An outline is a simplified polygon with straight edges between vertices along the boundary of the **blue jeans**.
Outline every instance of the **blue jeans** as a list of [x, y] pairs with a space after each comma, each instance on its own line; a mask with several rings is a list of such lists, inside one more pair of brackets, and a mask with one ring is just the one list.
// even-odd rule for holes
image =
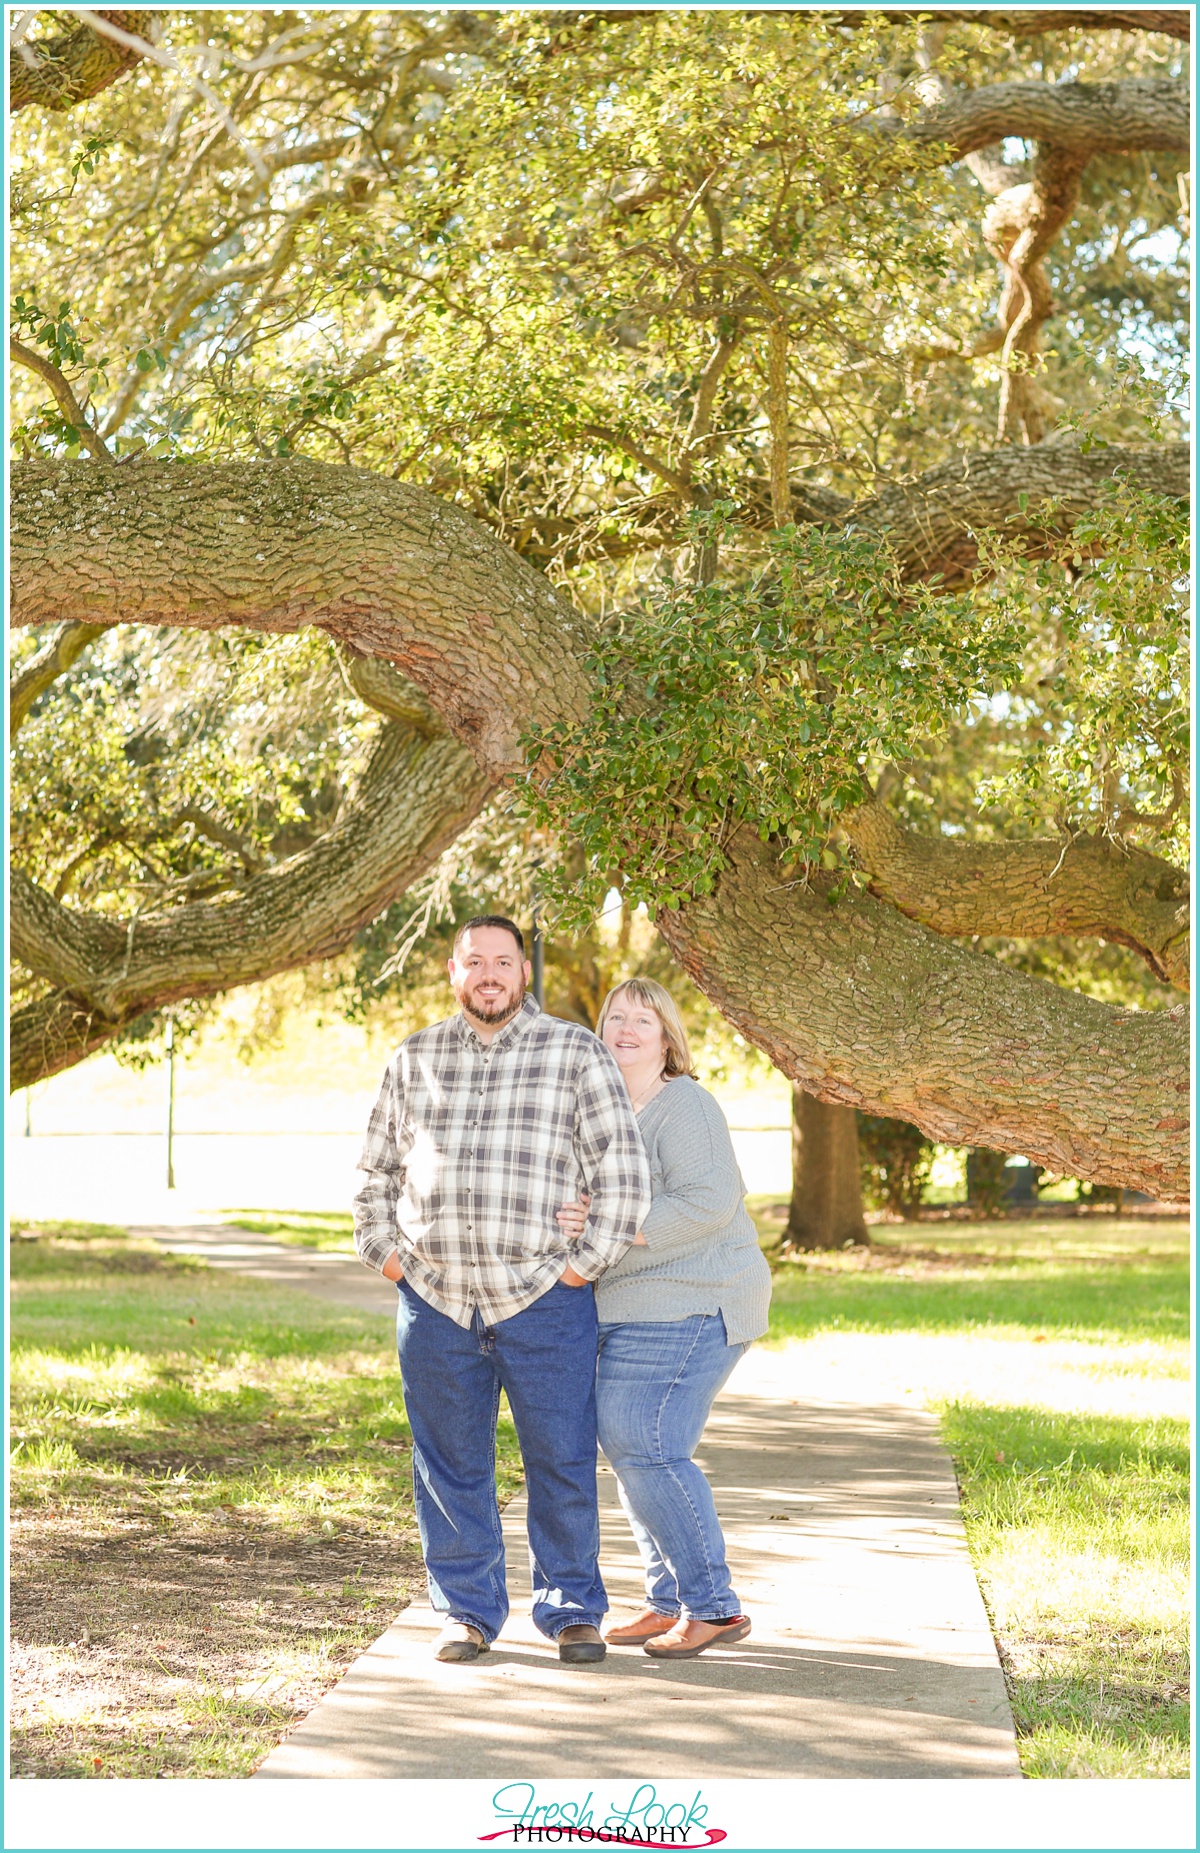
[[398, 1283], [397, 1337], [406, 1408], [412, 1432], [415, 1506], [433, 1608], [455, 1620], [470, 1623], [491, 1643], [508, 1616], [504, 1545], [495, 1486], [496, 1428], [501, 1388], [507, 1393], [525, 1466], [534, 1622], [552, 1640], [565, 1626], [600, 1623], [608, 1604], [598, 1565], [599, 1529], [596, 1485], [595, 1365], [598, 1328], [593, 1290], [555, 1284], [530, 1307], [488, 1328], [477, 1311], [468, 1330], [430, 1306], [404, 1281]]
[[616, 1475], [620, 1497], [644, 1563], [648, 1605], [659, 1614], [716, 1621], [742, 1612], [729, 1580], [724, 1543], [709, 1483], [691, 1457], [699, 1443], [713, 1400], [747, 1347], [728, 1344], [721, 1315], [697, 1315], [669, 1323], [601, 1324], [597, 1392], [599, 1442]]

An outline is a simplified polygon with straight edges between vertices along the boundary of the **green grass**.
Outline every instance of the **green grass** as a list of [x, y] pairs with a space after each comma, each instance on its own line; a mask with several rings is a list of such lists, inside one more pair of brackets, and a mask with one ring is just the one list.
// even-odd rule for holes
[[968, 1535], [1004, 1658], [1025, 1775], [1046, 1778], [1186, 1778], [1189, 1773], [1189, 1458], [1187, 1425], [1178, 1419], [1132, 1420], [1028, 1408], [990, 1408], [954, 1401], [941, 1407], [942, 1428], [960, 1477]]
[[[1023, 1773], [1033, 1778], [1185, 1778], [1189, 1772], [1189, 1426], [1177, 1415], [1179, 1384], [1188, 1374], [1189, 1284], [1186, 1221], [1097, 1216], [988, 1223], [887, 1225], [872, 1230], [872, 1247], [777, 1262], [769, 1342], [808, 1341], [852, 1371], [893, 1372], [937, 1412], [959, 1477], [967, 1535], [1008, 1681]], [[769, 1252], [782, 1224], [781, 1206], [763, 1198], [750, 1204]]]
[[[15, 1638], [35, 1693], [14, 1730], [14, 1773], [44, 1776], [243, 1776], [420, 1582], [408, 1489], [408, 1433], [386, 1326], [314, 1298], [214, 1272], [108, 1229], [66, 1224], [14, 1244]], [[872, 1247], [778, 1265], [770, 1341], [821, 1345], [848, 1364], [893, 1359], [938, 1414], [959, 1475], [967, 1533], [1008, 1678], [1024, 1774], [1040, 1778], [1184, 1777], [1187, 1773], [1187, 1425], [1155, 1405], [1187, 1371], [1186, 1229], [1178, 1222], [1091, 1216], [995, 1223], [891, 1225], [873, 1230]], [[276, 1238], [330, 1247], [349, 1245], [350, 1218], [271, 1212], [238, 1220]], [[501, 1484], [516, 1484], [515, 1438], [501, 1428]], [[767, 1247], [781, 1220], [770, 1199], [753, 1202]], [[112, 1700], [83, 1710], [68, 1698], [82, 1679]]]
[[[46, 1777], [243, 1776], [422, 1583], [411, 1498], [410, 1439], [389, 1324], [307, 1295], [213, 1270], [112, 1230], [73, 1228], [14, 1237], [11, 1389], [15, 1644], [18, 1692], [13, 1741], [13, 1774]], [[519, 1484], [519, 1459], [511, 1422], [504, 1420], [499, 1437], [502, 1497]]]
[[1028, 1256], [990, 1262], [940, 1278], [902, 1278], [894, 1274], [862, 1275], [787, 1264], [777, 1272], [770, 1335], [777, 1340], [808, 1337], [819, 1331], [898, 1332], [964, 1332], [988, 1328], [995, 1336], [1042, 1336], [1112, 1342], [1186, 1338], [1189, 1326], [1188, 1269], [1173, 1257], [1136, 1259], [1122, 1265], [1106, 1262], [1099, 1265]]
[[325, 1252], [354, 1253], [353, 1217], [347, 1213], [270, 1212], [232, 1211], [224, 1218], [232, 1227], [269, 1237], [279, 1243], [313, 1248]]

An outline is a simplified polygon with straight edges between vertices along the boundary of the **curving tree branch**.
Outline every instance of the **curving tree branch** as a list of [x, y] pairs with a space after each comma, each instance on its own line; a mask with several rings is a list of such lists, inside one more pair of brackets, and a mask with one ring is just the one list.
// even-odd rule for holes
[[45, 646], [14, 676], [10, 684], [10, 738], [17, 732], [39, 698], [71, 667], [87, 647], [110, 626], [74, 621], [61, 626]]
[[439, 856], [480, 809], [491, 789], [468, 752], [444, 732], [430, 739], [395, 721], [387, 722], [377, 739], [357, 791], [334, 826], [311, 847], [246, 881], [232, 896], [174, 907], [155, 917], [119, 921], [60, 904], [19, 870], [13, 871], [10, 906], [12, 956], [54, 990], [13, 1014], [10, 1045], [12, 1086], [26, 1086], [72, 1064], [113, 1038], [134, 1019], [183, 997], [205, 997], [337, 954]]
[[53, 362], [10, 335], [9, 345], [11, 358], [39, 377], [49, 386], [64, 417], [78, 432], [81, 443], [97, 461], [112, 465], [115, 460], [100, 435], [90, 424], [65, 376]]
[[907, 830], [881, 802], [844, 813], [839, 822], [868, 881], [868, 891], [941, 935], [1029, 937], [1059, 934], [1112, 941], [1136, 951], [1159, 979], [1185, 991], [1189, 988], [1189, 882], [1179, 869], [1149, 852], [1097, 836], [1079, 836], [1068, 841], [964, 842]]
[[1190, 145], [1188, 86], [1172, 78], [1134, 78], [1104, 84], [1007, 82], [970, 91], [950, 91], [937, 106], [904, 123], [880, 117], [875, 124], [880, 131], [899, 134], [920, 145], [945, 144], [948, 160], [955, 161], [1010, 138], [1049, 143], [1064, 152], [1087, 158], [1098, 154], [1158, 150], [1186, 152]]
[[[1186, 443], [1173, 443], [1142, 451], [1111, 446], [1084, 452], [1073, 445], [1050, 442], [1018, 451], [1007, 448], [964, 458], [903, 484], [893, 485], [856, 507], [843, 520], [890, 538], [904, 576], [915, 581], [941, 575], [945, 586], [961, 583], [978, 564], [977, 534], [990, 526], [1024, 539], [1031, 557], [1050, 555], [1069, 535], [1076, 519], [1093, 507], [1102, 482], [1118, 474], [1155, 493], [1182, 500], [1189, 495], [1190, 452]], [[1039, 511], [1049, 502], [1055, 509], [1049, 521]]]
[[747, 831], [731, 847], [731, 864], [711, 893], [656, 922], [681, 965], [721, 1010], [782, 1071], [818, 1098], [909, 1121], [937, 1140], [1018, 1152], [1056, 1172], [1139, 1188], [1171, 1200], [1188, 1192], [1188, 1011], [1126, 1012], [1022, 974], [934, 934], [868, 894], [829, 901], [833, 877], [784, 883], [772, 851]]

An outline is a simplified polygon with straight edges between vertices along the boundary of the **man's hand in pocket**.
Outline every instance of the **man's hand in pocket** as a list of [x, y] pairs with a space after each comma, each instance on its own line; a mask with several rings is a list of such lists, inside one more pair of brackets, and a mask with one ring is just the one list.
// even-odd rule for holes
[[560, 1277], [560, 1283], [573, 1288], [583, 1287], [590, 1284], [587, 1280], [576, 1272], [568, 1263]]

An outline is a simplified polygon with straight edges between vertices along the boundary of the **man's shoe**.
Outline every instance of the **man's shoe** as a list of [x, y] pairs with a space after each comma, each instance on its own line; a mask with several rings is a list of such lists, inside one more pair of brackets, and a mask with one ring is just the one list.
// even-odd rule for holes
[[606, 1631], [604, 1638], [609, 1644], [635, 1647], [640, 1646], [677, 1626], [678, 1617], [667, 1616], [649, 1609], [628, 1624], [614, 1626]]
[[489, 1644], [478, 1630], [471, 1625], [459, 1622], [450, 1622], [445, 1625], [433, 1645], [434, 1658], [444, 1662], [472, 1662], [489, 1650]]
[[565, 1628], [556, 1636], [560, 1661], [567, 1663], [592, 1663], [602, 1661], [606, 1655], [606, 1646], [597, 1628], [590, 1624], [575, 1624]]

